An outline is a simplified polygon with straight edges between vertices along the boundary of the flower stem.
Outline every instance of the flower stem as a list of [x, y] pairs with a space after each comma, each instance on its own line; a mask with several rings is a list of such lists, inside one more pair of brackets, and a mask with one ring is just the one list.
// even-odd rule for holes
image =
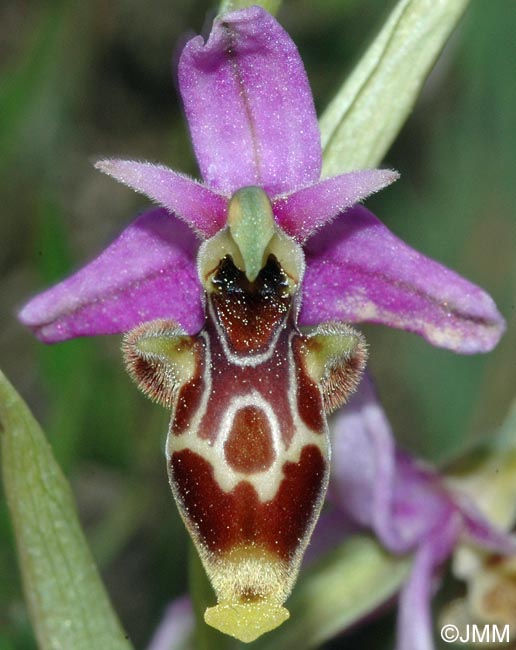
[[278, 12], [281, 4], [281, 0], [221, 0], [219, 8], [219, 14], [222, 14], [258, 5], [262, 7], [271, 14], [274, 15]]

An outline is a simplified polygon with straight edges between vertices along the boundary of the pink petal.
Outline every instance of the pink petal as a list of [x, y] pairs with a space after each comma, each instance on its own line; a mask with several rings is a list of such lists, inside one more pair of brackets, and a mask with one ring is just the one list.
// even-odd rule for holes
[[260, 185], [272, 196], [312, 183], [319, 178], [321, 166], [321, 152], [319, 131], [311, 93], [304, 68], [294, 43], [273, 17], [258, 6], [224, 15], [215, 21], [207, 44], [199, 36], [188, 42], [182, 53], [179, 65], [179, 82], [195, 151], [204, 180], [211, 187], [228, 195], [243, 186]]
[[180, 218], [203, 237], [207, 238], [212, 236], [225, 225], [226, 217], [227, 198], [217, 194], [199, 183], [164, 166], [143, 162], [120, 160], [102, 160], [96, 163], [96, 168], [135, 190], [144, 194]]
[[320, 181], [286, 196], [277, 198], [273, 204], [275, 215], [278, 223], [286, 233], [299, 241], [304, 241], [314, 234], [317, 230], [339, 215], [346, 209], [387, 186], [399, 178], [399, 174], [391, 170], [372, 169], [353, 172]]
[[169, 604], [162, 619], [154, 633], [147, 650], [172, 650], [190, 647], [195, 626], [195, 618], [191, 601], [189, 597], [185, 596], [181, 596]]
[[396, 449], [393, 433], [384, 411], [376, 396], [371, 380], [366, 376], [349, 402], [335, 417], [332, 426], [333, 437], [332, 448], [332, 471], [328, 496], [332, 503], [351, 520], [366, 527], [372, 528], [384, 546], [394, 553], [399, 554], [413, 550], [424, 541], [433, 527], [446, 520], [454, 510], [454, 503], [443, 489], [438, 475], [408, 455]]
[[465, 529], [464, 534], [468, 541], [490, 552], [505, 555], [516, 555], [516, 536], [491, 523], [485, 515], [470, 501], [468, 497], [459, 493], [455, 493], [455, 501], [463, 517]]
[[300, 321], [303, 326], [336, 319], [351, 322], [368, 322], [381, 323], [420, 334], [432, 344], [463, 353], [487, 352], [494, 347], [505, 329], [505, 323], [489, 295], [479, 288], [445, 267], [419, 253], [402, 242], [362, 206], [355, 206], [308, 242], [305, 250], [307, 265], [304, 281], [304, 295]]
[[32, 299], [19, 314], [20, 321], [33, 330], [40, 340], [51, 343], [82, 336], [124, 332], [143, 322], [159, 318], [175, 319], [188, 333], [195, 333], [201, 328], [204, 320], [200, 284], [197, 278], [195, 259], [198, 243], [192, 232], [163, 209], [155, 209], [140, 216], [96, 259], [67, 279]]
[[458, 537], [460, 526], [460, 517], [456, 513], [439, 525], [420, 547], [417, 551], [411, 573], [400, 594], [397, 630], [397, 637], [396, 650], [434, 650], [432, 627], [432, 620], [430, 607], [436, 571], [447, 558], [452, 551]]
[[347, 405], [338, 411], [332, 423], [332, 467], [328, 499], [352, 520], [364, 526], [373, 528], [383, 543], [396, 552], [403, 552], [407, 551], [399, 535], [393, 511], [394, 507], [395, 471], [395, 450], [393, 434], [385, 414], [377, 398], [370, 378], [366, 376]]

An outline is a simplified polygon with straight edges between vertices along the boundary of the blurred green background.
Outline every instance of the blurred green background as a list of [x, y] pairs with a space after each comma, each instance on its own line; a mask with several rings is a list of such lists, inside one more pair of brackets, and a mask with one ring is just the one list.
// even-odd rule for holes
[[[97, 157], [111, 156], [155, 160], [192, 174], [197, 174], [172, 72], [178, 49], [188, 36], [205, 28], [214, 6], [205, 1], [178, 0], [49, 1], [3, 0], [0, 6], [0, 244], [1, 301], [0, 364], [43, 425], [77, 495], [81, 517], [118, 612], [137, 649], [144, 647], [167, 602], [186, 588], [186, 538], [169, 491], [163, 453], [168, 414], [146, 401], [130, 382], [122, 367], [119, 336], [73, 341], [48, 348], [38, 343], [16, 321], [15, 312], [31, 295], [59, 279], [98, 253], [146, 203], [144, 199], [96, 172], [91, 164]], [[475, 1], [431, 74], [415, 111], [385, 162], [402, 173], [402, 180], [367, 204], [400, 237], [489, 290], [508, 322], [508, 332], [495, 352], [482, 357], [463, 357], [433, 348], [413, 335], [368, 325], [363, 329], [370, 343], [372, 369], [397, 435], [403, 444], [435, 462], [452, 458], [481, 437], [491, 435], [503, 419], [516, 387], [516, 127], [516, 9], [513, 0]], [[279, 17], [300, 48], [315, 95], [317, 110], [321, 111], [392, 5], [385, 0], [286, 0]], [[31, 650], [35, 648], [21, 593], [6, 505], [0, 502], [0, 650]], [[374, 646], [368, 630], [334, 642], [332, 647]]]

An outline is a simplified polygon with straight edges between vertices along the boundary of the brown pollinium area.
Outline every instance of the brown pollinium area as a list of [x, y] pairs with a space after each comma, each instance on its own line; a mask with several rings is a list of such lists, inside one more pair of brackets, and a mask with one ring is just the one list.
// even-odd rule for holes
[[250, 282], [243, 271], [236, 267], [230, 255], [222, 259], [212, 281], [216, 291], [211, 296], [212, 303], [230, 346], [236, 354], [259, 353], [267, 351], [273, 337], [279, 326], [284, 323], [290, 308], [292, 299], [289, 290], [288, 278], [274, 255], [269, 255], [266, 263], [254, 282]]
[[217, 483], [210, 463], [191, 450], [185, 449], [173, 453], [171, 459], [171, 471], [183, 511], [187, 514], [189, 524], [199, 537], [199, 542], [210, 552], [216, 554], [226, 553], [238, 547], [260, 546], [279, 558], [288, 561], [292, 559], [318, 510], [326, 474], [326, 463], [319, 448], [314, 445], [306, 445], [303, 449], [298, 462], [285, 462], [283, 466], [283, 478], [273, 499], [262, 503], [252, 485], [246, 481], [239, 482], [231, 492], [224, 492]]

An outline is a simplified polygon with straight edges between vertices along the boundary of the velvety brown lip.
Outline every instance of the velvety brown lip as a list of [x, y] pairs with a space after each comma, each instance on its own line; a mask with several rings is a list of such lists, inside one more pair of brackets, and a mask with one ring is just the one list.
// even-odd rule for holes
[[303, 449], [298, 463], [286, 462], [283, 466], [284, 477], [274, 498], [262, 504], [253, 486], [245, 481], [240, 482], [231, 492], [224, 492], [217, 483], [210, 463], [194, 452], [188, 449], [173, 453], [170, 463], [173, 477], [182, 506], [187, 514], [193, 528], [199, 536], [201, 544], [214, 553], [223, 553], [235, 547], [250, 544], [261, 545], [284, 561], [292, 559], [318, 508], [321, 491], [326, 472], [326, 464], [319, 447], [308, 445]]

